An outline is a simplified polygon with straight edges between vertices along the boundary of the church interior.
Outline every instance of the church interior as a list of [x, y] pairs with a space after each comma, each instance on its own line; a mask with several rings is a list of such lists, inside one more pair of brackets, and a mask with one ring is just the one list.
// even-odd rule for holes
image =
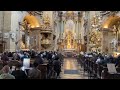
[[[120, 74], [119, 76], [120, 68], [120, 42], [119, 44], [120, 36], [120, 11], [0, 11], [0, 56], [1, 58], [0, 63], [1, 67], [0, 71], [4, 70], [4, 68], [8, 68], [7, 65], [11, 68], [15, 67], [12, 74], [11, 72], [8, 78], [15, 78], [13, 79], [19, 78], [15, 75], [17, 75], [16, 70], [18, 70], [18, 62], [22, 67], [25, 64], [26, 69], [22, 69], [22, 71], [27, 73], [26, 78], [32, 78], [31, 75], [33, 74], [33, 77], [39, 79], [116, 79], [120, 79]], [[7, 73], [0, 73], [0, 79], [3, 79], [3, 75]], [[32, 73], [36, 71], [39, 75]], [[38, 67], [34, 67], [37, 63]], [[12, 65], [11, 62], [15, 62]], [[21, 76], [20, 78], [24, 79]]]

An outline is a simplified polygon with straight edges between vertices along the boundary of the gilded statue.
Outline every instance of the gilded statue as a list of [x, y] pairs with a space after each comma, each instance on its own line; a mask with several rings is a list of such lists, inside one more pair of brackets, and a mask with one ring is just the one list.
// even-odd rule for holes
[[50, 24], [50, 17], [47, 15], [49, 14], [45, 15], [43, 19], [45, 25], [46, 24]]
[[67, 38], [67, 49], [71, 49], [73, 44], [72, 45], [73, 42], [72, 41], [73, 37], [71, 32], [69, 32], [71, 31], [67, 32], [66, 36], [67, 34], [66, 40]]

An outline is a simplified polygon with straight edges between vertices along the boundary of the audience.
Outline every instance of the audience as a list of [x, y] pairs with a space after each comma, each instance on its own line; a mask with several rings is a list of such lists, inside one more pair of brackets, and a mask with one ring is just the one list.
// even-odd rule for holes
[[[41, 65], [46, 65], [47, 69], [47, 75], [45, 77], [47, 76], [47, 79], [50, 79], [56, 76], [54, 75], [57, 75], [56, 79], [60, 77], [61, 67], [62, 63], [63, 65], [63, 60], [64, 58], [62, 54], [58, 52], [54, 51], [45, 51], [37, 52], [33, 50], [29, 50], [31, 51], [25, 51], [9, 52], [4, 52], [1, 57], [1, 63], [2, 61], [0, 68], [0, 79], [42, 79], [42, 76], [44, 76], [43, 72], [46, 72], [46, 70], [41, 71], [43, 70], [40, 69], [39, 71], [38, 66]], [[115, 64], [116, 68], [120, 68], [120, 56], [116, 57], [116, 58], [111, 55], [106, 55], [108, 54], [94, 52], [88, 53], [84, 52], [86, 53], [81, 53], [79, 56], [79, 60], [80, 58], [82, 59], [77, 61], [80, 63], [81, 63], [82, 61], [84, 68], [86, 63], [86, 65], [90, 64], [87, 62], [88, 60], [93, 63], [99, 66], [102, 66], [107, 67], [108, 62], [109, 63], [111, 63]], [[21, 69], [23, 62], [24, 58], [29, 58], [33, 60], [34, 60], [30, 67], [30, 68], [26, 69], [29, 71], [27, 73]], [[15, 60], [20, 61], [18, 62], [22, 63], [15, 66], [16, 67], [14, 71], [10, 70], [10, 67], [8, 66], [8, 62], [10, 62], [9, 58], [11, 58], [12, 57], [14, 61]], [[101, 72], [102, 74], [102, 76], [107, 77], [108, 74], [107, 73], [107, 70], [103, 72]], [[98, 67], [96, 67], [96, 70], [98, 70]], [[88, 70], [90, 70], [89, 68], [87, 67]], [[106, 74], [104, 74], [102, 73], [106, 73]]]
[[[58, 78], [60, 75], [61, 69], [61, 65], [63, 61], [63, 56], [62, 54], [55, 51], [46, 51], [36, 52], [33, 50], [28, 51], [24, 51], [20, 50], [22, 51], [10, 52], [4, 52], [1, 57], [1, 60], [3, 67], [5, 66], [6, 68], [1, 70], [0, 71], [1, 79], [6, 77], [3, 76], [7, 75], [6, 76], [8, 75], [8, 79], [10, 77], [16, 79], [42, 79], [43, 75], [45, 78], [46, 79], [52, 79], [50, 78], [55, 77], [54, 75], [58, 74], [57, 75]], [[23, 67], [23, 62], [24, 58], [29, 58], [35, 61], [32, 62], [34, 63], [30, 63], [30, 68], [27, 69], [27, 68], [23, 71], [21, 68], [22, 65]], [[7, 70], [8, 67], [7, 68], [6, 65], [7, 66], [9, 65], [11, 61], [17, 61], [22, 64], [15, 64], [11, 66], [10, 67], [8, 71]], [[38, 69], [38, 65], [42, 65], [43, 67], [39, 67]], [[15, 70], [13, 70], [12, 66], [15, 66]], [[56, 73], [56, 74], [53, 75], [53, 72]], [[42, 70], [40, 69], [42, 68]]]

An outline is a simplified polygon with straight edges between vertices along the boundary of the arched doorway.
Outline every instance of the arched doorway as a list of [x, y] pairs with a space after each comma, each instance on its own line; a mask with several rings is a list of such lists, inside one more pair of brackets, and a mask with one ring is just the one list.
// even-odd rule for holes
[[115, 52], [120, 51], [120, 47], [119, 49], [120, 45], [119, 46], [120, 37], [120, 17], [118, 16], [111, 16], [107, 18], [103, 24], [103, 36], [102, 40], [103, 38], [102, 46], [103, 44], [102, 48], [103, 52], [110, 53], [111, 53]]

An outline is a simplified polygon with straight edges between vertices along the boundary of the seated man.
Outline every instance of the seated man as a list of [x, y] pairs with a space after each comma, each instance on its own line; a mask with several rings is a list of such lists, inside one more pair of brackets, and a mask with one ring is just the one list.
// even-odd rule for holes
[[16, 70], [12, 72], [12, 75], [15, 76], [15, 79], [27, 79], [27, 76], [23, 70], [21, 70], [21, 64], [17, 64], [19, 65], [16, 65]]

